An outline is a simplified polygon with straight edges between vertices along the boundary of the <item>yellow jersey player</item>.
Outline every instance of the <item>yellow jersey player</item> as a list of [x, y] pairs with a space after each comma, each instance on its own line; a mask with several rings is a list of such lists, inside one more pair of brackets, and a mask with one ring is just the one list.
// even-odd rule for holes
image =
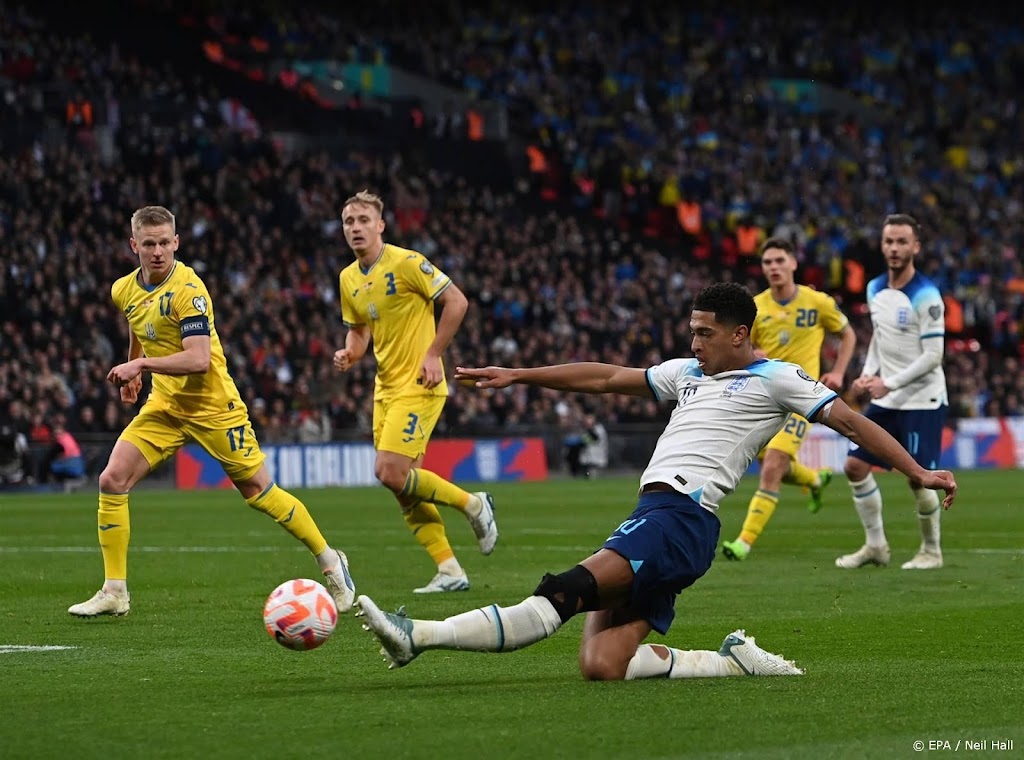
[[128, 615], [131, 603], [127, 585], [127, 557], [130, 532], [128, 502], [131, 489], [191, 438], [219, 461], [249, 506], [270, 516], [309, 549], [319, 564], [340, 613], [351, 609], [355, 591], [344, 554], [329, 546], [301, 501], [275, 484], [268, 473], [245, 406], [227, 369], [225, 355], [216, 330], [212, 298], [197, 272], [175, 258], [179, 245], [173, 214], [162, 206], [147, 206], [136, 211], [131, 218], [131, 248], [139, 259], [140, 268], [113, 283], [112, 300], [130, 324], [129, 360], [112, 368], [107, 380], [120, 388], [121, 401], [130, 404], [137, 402], [143, 371], [152, 374], [152, 390], [141, 410], [121, 434], [99, 479], [98, 533], [106, 577], [102, 587], [91, 599], [68, 608], [72, 616]]
[[[762, 269], [770, 287], [756, 296], [757, 316], [752, 332], [751, 341], [767, 357], [797, 364], [812, 378], [819, 378], [821, 348], [827, 333], [837, 334], [841, 340], [833, 370], [820, 377], [821, 384], [835, 391], [841, 390], [845, 373], [854, 351], [856, 340], [854, 331], [832, 297], [795, 282], [797, 263], [792, 243], [782, 238], [770, 238], [763, 243], [761, 250]], [[785, 482], [809, 489], [811, 496], [808, 508], [814, 514], [822, 507], [822, 490], [832, 481], [832, 471], [827, 468], [816, 471], [800, 463], [797, 454], [807, 435], [810, 423], [798, 414], [791, 414], [782, 429], [769, 442], [760, 455], [761, 469], [759, 486], [748, 506], [748, 511], [739, 538], [722, 544], [723, 555], [732, 560], [745, 560], [774, 512], [778, 502], [781, 483]]]
[[[343, 320], [348, 328], [344, 347], [335, 353], [334, 366], [343, 373], [366, 354], [372, 338], [377, 367], [373, 414], [373, 439], [376, 452], [375, 475], [396, 496], [409, 529], [438, 567], [433, 579], [414, 593], [433, 593], [467, 590], [470, 584], [448, 541], [437, 504], [453, 507], [466, 515], [484, 555], [491, 554], [498, 537], [492, 496], [485, 492], [469, 493], [421, 466], [428, 442], [449, 394], [441, 357], [460, 325], [467, 309], [467, 299], [451, 279], [418, 252], [384, 243], [383, 200], [365, 190], [346, 200], [342, 210], [344, 236], [357, 259], [340, 273], [340, 296]], [[435, 327], [434, 304], [440, 303], [443, 309]]]

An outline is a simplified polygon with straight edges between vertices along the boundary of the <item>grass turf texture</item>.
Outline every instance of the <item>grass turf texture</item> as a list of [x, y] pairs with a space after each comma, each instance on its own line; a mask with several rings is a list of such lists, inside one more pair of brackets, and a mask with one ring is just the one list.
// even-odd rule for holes
[[[880, 476], [893, 566], [839, 571], [832, 560], [860, 545], [863, 536], [842, 479], [830, 488], [821, 514], [810, 516], [799, 491], [786, 487], [773, 522], [747, 562], [717, 561], [706, 577], [679, 598], [675, 625], [663, 642], [683, 648], [717, 649], [726, 633], [743, 626], [765, 647], [794, 659], [808, 671], [804, 678], [583, 683], [575, 659], [582, 619], [573, 620], [553, 638], [511, 655], [429, 652], [401, 671], [388, 672], [356, 619], [343, 617], [332, 639], [313, 653], [288, 652], [269, 639], [260, 620], [265, 596], [290, 577], [317, 577], [316, 563], [281, 530], [230, 492], [140, 492], [132, 498], [131, 615], [122, 619], [74, 620], [64, 610], [97, 589], [102, 566], [95, 540], [95, 495], [0, 496], [0, 644], [75, 646], [70, 651], [0, 653], [0, 758], [364, 757], [487, 758], [508, 757], [723, 757], [794, 758], [912, 757], [914, 741], [1013, 738], [1015, 752], [1024, 752], [1024, 624], [1024, 523], [1019, 472], [960, 473], [961, 499], [943, 518], [945, 569], [914, 573], [898, 569], [917, 549], [919, 534], [908, 488], [895, 476]], [[634, 506], [636, 479], [495, 485], [501, 540], [492, 557], [480, 557], [467, 523], [451, 509], [444, 512], [450, 536], [473, 584], [469, 592], [423, 597], [410, 593], [434, 573], [430, 561], [407, 533], [391, 497], [382, 488], [300, 492], [329, 539], [348, 552], [359, 591], [389, 609], [404, 603], [412, 616], [440, 618], [490, 603], [513, 604], [529, 593], [545, 571], [561, 572], [594, 550]], [[755, 483], [748, 478], [721, 509], [723, 540], [737, 533]]]

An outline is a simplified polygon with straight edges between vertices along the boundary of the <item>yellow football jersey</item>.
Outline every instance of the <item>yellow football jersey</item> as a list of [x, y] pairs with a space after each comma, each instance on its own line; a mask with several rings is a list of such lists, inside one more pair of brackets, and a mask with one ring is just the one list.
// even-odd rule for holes
[[211, 357], [209, 370], [202, 374], [175, 376], [152, 373], [152, 390], [146, 405], [191, 417], [230, 414], [246, 410], [233, 380], [228, 373], [224, 352], [215, 328], [213, 305], [206, 286], [193, 269], [177, 260], [165, 281], [153, 287], [141, 284], [138, 269], [113, 283], [111, 293], [114, 303], [125, 315], [132, 331], [141, 343], [147, 357], [163, 357], [182, 351], [182, 339], [191, 335], [209, 335], [211, 339]]
[[448, 396], [448, 388], [445, 381], [429, 391], [422, 385], [420, 374], [425, 353], [435, 336], [434, 302], [451, 284], [451, 279], [435, 267], [420, 253], [385, 243], [383, 253], [370, 268], [364, 272], [357, 259], [340, 273], [340, 286], [342, 317], [347, 326], [368, 325], [373, 337], [373, 350], [377, 361], [376, 398], [384, 400], [406, 395], [425, 395]]
[[796, 295], [786, 303], [779, 303], [773, 297], [769, 288], [754, 297], [757, 311], [751, 337], [754, 344], [765, 352], [768, 357], [798, 364], [816, 380], [820, 375], [820, 354], [826, 332], [833, 333], [841, 332], [849, 322], [831, 296], [799, 284]]

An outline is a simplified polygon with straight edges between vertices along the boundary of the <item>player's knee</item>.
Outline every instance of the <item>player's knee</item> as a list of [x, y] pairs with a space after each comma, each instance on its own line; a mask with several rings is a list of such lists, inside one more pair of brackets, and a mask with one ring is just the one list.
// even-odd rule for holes
[[389, 462], [378, 462], [375, 466], [375, 476], [381, 484], [396, 493], [400, 492], [405, 485], [406, 479], [408, 475], [408, 468]]
[[592, 681], [611, 681], [624, 679], [633, 653], [624, 653], [616, 651], [606, 645], [601, 645], [598, 639], [591, 639], [581, 649], [579, 655], [579, 665], [581, 673], [584, 679]]
[[546, 574], [534, 592], [535, 596], [541, 596], [549, 600], [563, 623], [567, 621], [579, 612], [596, 610], [600, 608], [599, 594], [596, 580], [591, 572], [581, 565], [576, 565], [574, 568], [558, 575]]
[[130, 479], [127, 473], [114, 468], [108, 464], [100, 474], [98, 480], [99, 490], [103, 493], [114, 494], [127, 493], [131, 486]]
[[857, 458], [850, 457], [846, 461], [844, 467], [844, 472], [847, 478], [852, 482], [859, 482], [868, 476], [871, 472], [871, 468], [869, 464]]

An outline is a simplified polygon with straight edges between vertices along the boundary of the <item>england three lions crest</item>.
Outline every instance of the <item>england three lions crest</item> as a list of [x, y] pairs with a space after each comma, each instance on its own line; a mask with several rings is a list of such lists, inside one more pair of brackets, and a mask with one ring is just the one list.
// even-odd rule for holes
[[739, 393], [745, 389], [750, 380], [749, 376], [737, 377], [729, 383], [721, 394], [723, 398], [728, 398], [735, 394]]

